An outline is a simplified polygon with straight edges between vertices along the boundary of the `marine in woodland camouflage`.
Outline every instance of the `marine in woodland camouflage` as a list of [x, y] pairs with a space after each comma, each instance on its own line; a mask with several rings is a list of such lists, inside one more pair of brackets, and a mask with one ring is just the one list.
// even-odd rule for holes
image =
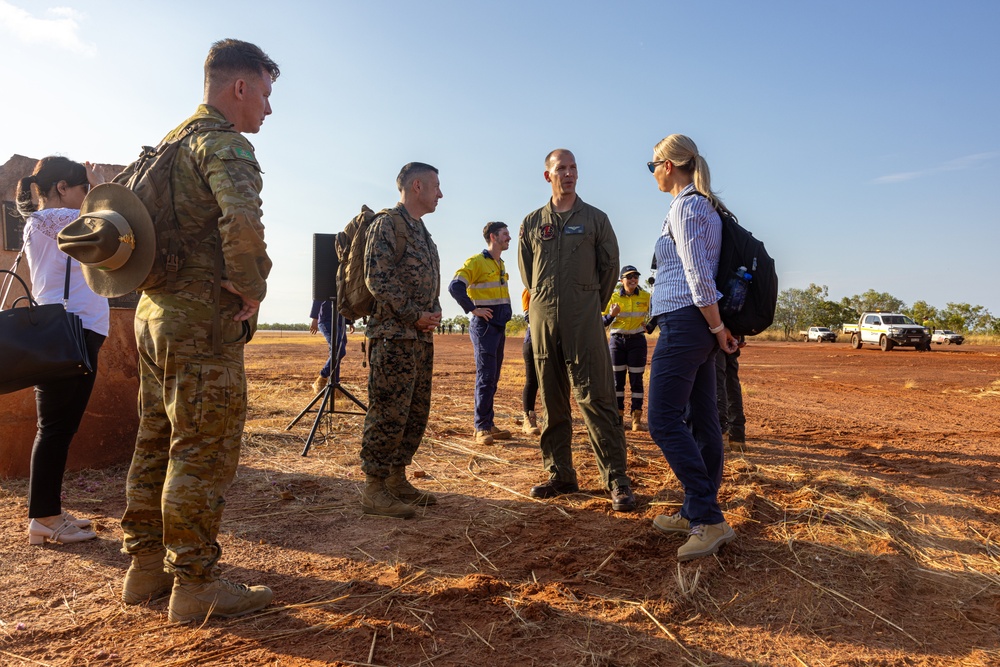
[[423, 312], [440, 312], [440, 262], [437, 248], [421, 220], [415, 220], [400, 203], [396, 209], [402, 213], [409, 231], [403, 259], [395, 264], [396, 238], [394, 223], [389, 215], [383, 215], [373, 222], [368, 234], [365, 261], [366, 283], [376, 299], [376, 309], [366, 328], [366, 336], [370, 339], [368, 392], [369, 408], [366, 416], [361, 450], [362, 470], [367, 474], [385, 478], [391, 465], [409, 465], [421, 441], [429, 417], [433, 363], [432, 333], [417, 331], [414, 325]]

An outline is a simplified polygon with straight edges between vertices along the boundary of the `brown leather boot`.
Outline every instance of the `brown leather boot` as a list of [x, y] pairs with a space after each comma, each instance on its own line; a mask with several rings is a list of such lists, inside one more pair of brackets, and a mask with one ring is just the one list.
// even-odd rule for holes
[[632, 418], [632, 423], [631, 430], [634, 432], [643, 431], [643, 432], [648, 430], [645, 425], [643, 425], [641, 421], [642, 411], [640, 410], [633, 410], [631, 414]]
[[385, 487], [389, 494], [408, 505], [423, 506], [433, 505], [437, 503], [436, 497], [429, 493], [417, 489], [406, 479], [405, 466], [390, 466], [390, 474], [384, 481]]
[[122, 592], [122, 599], [125, 604], [130, 605], [138, 604], [169, 594], [174, 582], [174, 574], [164, 572], [164, 562], [165, 552], [159, 552], [131, 555], [131, 564], [125, 575]]
[[386, 487], [385, 479], [372, 475], [366, 475], [366, 485], [362, 493], [361, 501], [363, 512], [367, 514], [385, 516], [397, 518], [412, 518], [415, 514], [413, 507], [398, 499], [391, 494]]
[[538, 426], [536, 414], [534, 411], [530, 411], [525, 414], [525, 417], [523, 423], [523, 430], [525, 434], [537, 436], [540, 435], [540, 430]]

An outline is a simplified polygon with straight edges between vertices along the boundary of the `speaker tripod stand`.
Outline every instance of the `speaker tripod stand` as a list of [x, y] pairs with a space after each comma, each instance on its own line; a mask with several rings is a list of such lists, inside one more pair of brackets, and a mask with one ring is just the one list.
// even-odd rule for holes
[[[341, 359], [339, 353], [347, 334], [346, 325], [339, 316], [331, 317], [332, 323], [336, 322], [335, 329], [330, 339], [331, 380], [287, 426], [285, 430], [291, 430], [317, 403], [319, 404], [313, 424], [301, 455], [307, 456], [325, 413], [329, 419], [334, 413], [341, 414], [365, 415], [368, 407], [342, 386], [339, 381]], [[336, 397], [338, 392], [363, 411], [338, 410], [336, 406]]]

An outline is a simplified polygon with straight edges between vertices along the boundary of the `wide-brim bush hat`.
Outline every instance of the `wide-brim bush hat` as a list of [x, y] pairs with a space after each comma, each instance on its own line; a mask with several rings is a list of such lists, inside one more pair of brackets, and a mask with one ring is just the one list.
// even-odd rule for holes
[[119, 184], [109, 183], [92, 188], [81, 205], [80, 216], [61, 231], [57, 238], [59, 249], [80, 262], [87, 283], [96, 294], [107, 297], [119, 297], [134, 291], [149, 275], [156, 250], [156, 237], [151, 218], [144, 204], [131, 190]]

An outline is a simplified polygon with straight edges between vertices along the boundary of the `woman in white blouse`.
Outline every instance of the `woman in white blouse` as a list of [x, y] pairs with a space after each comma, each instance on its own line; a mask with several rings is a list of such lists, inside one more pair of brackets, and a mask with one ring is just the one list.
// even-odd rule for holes
[[29, 543], [42, 544], [47, 540], [65, 544], [96, 538], [88, 519], [78, 519], [61, 508], [61, 488], [69, 447], [84, 414], [95, 382], [99, 350], [109, 331], [109, 309], [107, 299], [96, 295], [86, 284], [79, 263], [73, 259], [67, 266], [68, 256], [58, 249], [56, 236], [63, 228], [78, 217], [80, 207], [91, 186], [101, 183], [90, 163], [80, 164], [63, 157], [51, 156], [38, 161], [32, 175], [21, 179], [17, 186], [17, 208], [26, 221], [24, 230], [25, 248], [34, 297], [41, 304], [63, 302], [67, 270], [71, 274], [67, 310], [80, 316], [85, 332], [85, 339], [94, 372], [74, 378], [42, 384], [35, 387], [38, 429], [33, 445], [29, 487]]

